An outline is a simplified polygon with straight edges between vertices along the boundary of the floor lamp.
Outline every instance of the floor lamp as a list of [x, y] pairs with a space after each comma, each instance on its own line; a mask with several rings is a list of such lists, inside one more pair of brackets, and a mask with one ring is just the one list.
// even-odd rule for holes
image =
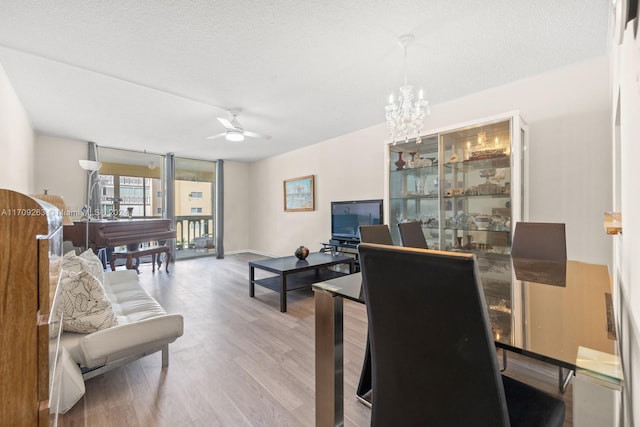
[[89, 222], [91, 215], [91, 201], [92, 181], [94, 174], [99, 170], [102, 165], [99, 161], [85, 160], [79, 160], [79, 165], [85, 170], [89, 172], [88, 176], [87, 193], [87, 206], [86, 215], [85, 238], [85, 250], [89, 250], [89, 238], [88, 234], [89, 230]]

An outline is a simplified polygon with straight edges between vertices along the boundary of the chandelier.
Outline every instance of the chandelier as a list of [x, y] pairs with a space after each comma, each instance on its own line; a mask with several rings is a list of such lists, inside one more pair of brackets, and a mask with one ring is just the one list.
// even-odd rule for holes
[[419, 135], [422, 129], [425, 116], [430, 113], [428, 101], [424, 100], [422, 90], [419, 91], [418, 99], [414, 101], [415, 98], [413, 90], [413, 86], [408, 84], [407, 79], [407, 48], [415, 39], [414, 34], [406, 34], [399, 37], [399, 41], [404, 53], [403, 59], [404, 65], [404, 84], [400, 87], [398, 97], [398, 104], [394, 102], [393, 94], [391, 94], [388, 105], [385, 107], [386, 113], [387, 124], [390, 136], [395, 144], [398, 141], [408, 142], [412, 138], [416, 138], [417, 142], [421, 142]]

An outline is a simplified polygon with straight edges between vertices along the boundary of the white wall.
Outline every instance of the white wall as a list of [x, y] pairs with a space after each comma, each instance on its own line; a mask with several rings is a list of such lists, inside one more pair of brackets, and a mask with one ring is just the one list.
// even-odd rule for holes
[[[35, 190], [38, 194], [44, 189], [48, 189], [49, 193], [63, 196], [68, 209], [79, 213], [86, 202], [87, 173], [78, 164], [78, 159], [86, 159], [88, 154], [87, 142], [70, 139], [38, 134], [35, 139], [35, 162], [37, 173], [35, 179]], [[249, 230], [250, 226], [249, 211], [249, 165], [245, 163], [225, 161], [225, 210], [224, 214], [225, 222], [224, 247], [226, 253], [244, 251], [249, 247]]]
[[249, 164], [229, 161], [224, 161], [224, 250], [225, 254], [245, 251], [249, 246], [250, 215], [249, 210], [250, 187], [249, 180]]
[[[528, 152], [531, 159], [529, 183], [530, 220], [566, 222], [567, 226], [569, 257], [596, 263], [610, 264], [611, 243], [602, 231], [602, 215], [611, 205], [611, 175], [609, 85], [609, 58], [599, 58], [434, 106], [428, 119], [425, 132], [517, 109], [529, 124], [530, 140]], [[301, 244], [315, 250], [330, 237], [330, 201], [337, 200], [383, 198], [384, 180], [384, 141], [387, 137], [385, 125], [376, 126], [251, 164], [251, 198], [249, 207], [251, 218], [250, 248], [265, 254], [290, 255]], [[282, 180], [305, 175], [316, 175], [316, 210], [312, 212], [284, 212]]]
[[35, 153], [34, 157], [36, 170], [35, 182], [36, 192], [40, 193], [46, 188], [50, 194], [59, 195], [63, 197], [69, 211], [79, 213], [73, 216], [77, 219], [81, 216], [81, 209], [86, 203], [87, 172], [79, 166], [78, 160], [87, 158], [88, 152], [87, 142], [37, 134], [35, 140]]
[[[637, 79], [640, 74], [640, 37], [634, 35], [633, 29], [634, 25], [630, 24], [624, 34], [624, 41], [619, 45], [614, 41], [612, 72], [614, 83], [612, 93], [612, 102], [614, 106], [612, 122], [619, 122], [617, 131], [612, 132], [614, 143], [613, 151], [618, 147], [621, 157], [614, 174], [619, 178], [620, 188], [613, 187], [613, 192], [620, 195], [620, 200], [615, 203], [621, 208], [623, 233], [614, 238], [615, 257], [616, 313], [618, 338], [624, 367], [625, 383], [624, 389], [625, 427], [640, 424], [640, 287], [640, 225], [637, 220], [640, 209], [640, 199], [638, 190], [640, 181], [640, 168], [637, 163], [640, 156], [640, 84]], [[619, 3], [617, 14], [621, 7]], [[615, 32], [622, 29], [616, 28]]]
[[[381, 126], [375, 126], [252, 164], [250, 186], [251, 196], [249, 208], [250, 216], [250, 248], [262, 253], [272, 255], [292, 255], [297, 247], [301, 245], [307, 246], [311, 251], [319, 250], [322, 242], [327, 242], [330, 236], [330, 202], [335, 200], [374, 199], [383, 197], [384, 177], [383, 163], [385, 128]], [[307, 175], [315, 175], [315, 211], [284, 212], [283, 180]]]
[[5, 188], [31, 195], [35, 190], [34, 185], [34, 168], [33, 164], [34, 140], [34, 134], [25, 111], [16, 94], [16, 93], [0, 63], [0, 153], [0, 188]]
[[[609, 68], [607, 58], [599, 58], [434, 106], [427, 120], [429, 130], [512, 110], [519, 110], [530, 126], [530, 220], [567, 222], [569, 256], [593, 262], [610, 263], [610, 243], [602, 233], [602, 213], [610, 208], [611, 168], [608, 80]], [[385, 126], [381, 124], [308, 147], [248, 165], [234, 162], [226, 162], [225, 195], [225, 251], [229, 253], [248, 249], [271, 255], [288, 255], [300, 244], [316, 251], [330, 236], [330, 201], [338, 200], [383, 198], [384, 178], [384, 141], [387, 136]], [[24, 154], [1, 158], [0, 186], [6, 186], [3, 175], [28, 177], [34, 157], [38, 168], [37, 179], [26, 178], [12, 185], [28, 192], [38, 192], [47, 187], [51, 193], [63, 195], [71, 209], [82, 206], [86, 189], [82, 170], [75, 166], [78, 159], [86, 157], [86, 144], [62, 138], [37, 136], [37, 153], [29, 157]], [[286, 179], [306, 175], [316, 175], [316, 210], [312, 212], [284, 212], [282, 182]], [[5, 140], [15, 141], [15, 133], [34, 139], [25, 117], [16, 121], [27, 124], [0, 141], [9, 147]], [[10, 86], [2, 73], [3, 111], [0, 120], [7, 120], [5, 94]], [[11, 116], [23, 111], [11, 89]], [[1, 126], [0, 132], [6, 132], [7, 126]]]
[[530, 173], [529, 193], [530, 197], [529, 220], [566, 222], [568, 257], [586, 262], [612, 265], [611, 241], [603, 231], [603, 213], [611, 210], [612, 199], [610, 190], [612, 172], [610, 143], [611, 139], [611, 124], [608, 110], [603, 111], [588, 111], [551, 118], [533, 123], [530, 129], [531, 142], [529, 151]]
[[602, 232], [603, 212], [610, 210], [612, 173], [610, 144], [611, 138], [610, 107], [609, 58], [601, 57], [475, 94], [433, 107], [428, 121], [431, 128], [448, 126], [454, 123], [467, 121], [516, 109], [529, 125], [529, 145], [527, 150], [529, 173], [528, 179], [529, 221], [564, 222], [567, 228], [567, 250], [569, 258], [610, 265], [612, 260], [610, 242]]

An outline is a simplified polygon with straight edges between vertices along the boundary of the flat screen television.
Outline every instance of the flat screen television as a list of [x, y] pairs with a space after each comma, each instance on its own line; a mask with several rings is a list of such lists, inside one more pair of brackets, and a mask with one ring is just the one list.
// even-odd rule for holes
[[376, 200], [340, 201], [331, 201], [331, 239], [356, 243], [360, 242], [359, 230], [359, 226], [366, 225], [370, 225], [383, 224], [383, 199]]

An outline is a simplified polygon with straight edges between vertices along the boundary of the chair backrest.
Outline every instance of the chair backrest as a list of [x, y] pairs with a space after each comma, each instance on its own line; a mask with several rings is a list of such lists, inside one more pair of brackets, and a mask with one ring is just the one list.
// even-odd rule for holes
[[379, 225], [368, 225], [359, 227], [360, 241], [364, 243], [375, 243], [389, 245], [393, 245], [391, 234], [389, 228], [386, 224], [381, 224]]
[[398, 226], [402, 244], [402, 246], [409, 247], [428, 249], [428, 245], [422, 229], [422, 224], [419, 222], [407, 222], [405, 223], [399, 223]]
[[512, 243], [511, 256], [518, 258], [529, 258], [547, 260], [562, 261], [567, 259], [566, 250], [566, 235], [564, 223], [536, 222], [518, 222], [516, 224]]
[[505, 426], [509, 423], [505, 396], [496, 356], [484, 295], [479, 278], [479, 272], [474, 255], [362, 243], [359, 248], [366, 297], [373, 376], [372, 426], [406, 425], [487, 426]]

